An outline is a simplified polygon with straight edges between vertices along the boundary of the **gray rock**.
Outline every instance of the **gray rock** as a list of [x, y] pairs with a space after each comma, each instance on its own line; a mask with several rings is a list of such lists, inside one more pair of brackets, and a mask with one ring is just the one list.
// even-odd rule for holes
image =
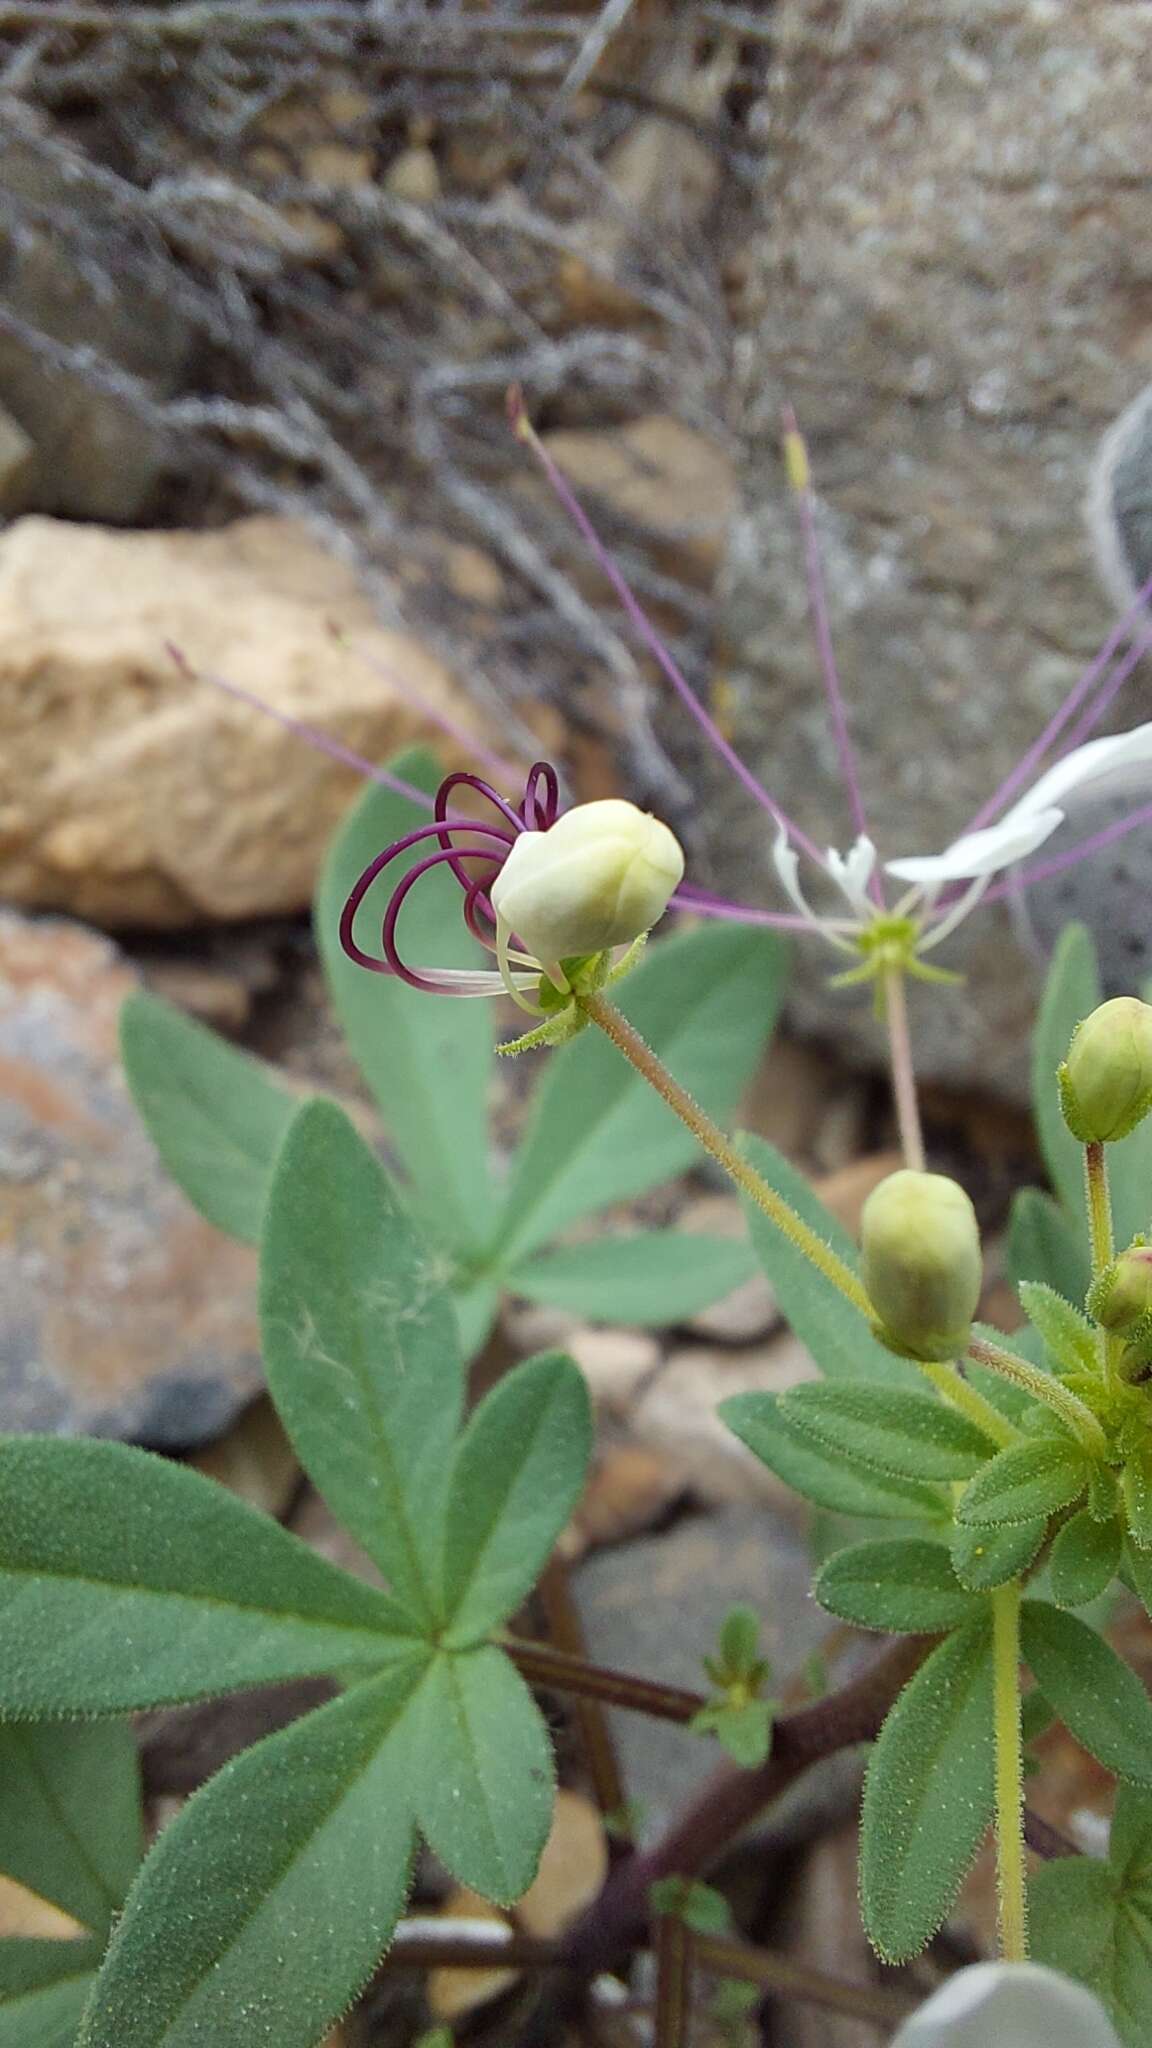
[[[173, 304], [143, 281], [128, 227], [109, 207], [28, 143], [11, 136], [0, 147], [0, 191], [4, 192], [8, 232], [0, 242], [0, 305], [49, 344], [46, 353], [0, 323], [0, 400], [33, 444], [34, 452], [3, 504], [7, 512], [33, 510], [86, 519], [128, 521], [142, 512], [158, 478], [166, 450], [153, 425], [105, 384], [66, 361], [51, 359], [51, 344], [90, 354], [95, 370], [127, 371], [156, 400], [174, 391], [190, 352], [191, 335]], [[81, 260], [59, 225], [64, 219], [78, 226], [88, 209], [100, 256]]]
[[[828, 1624], [810, 1595], [811, 1561], [806, 1541], [794, 1525], [766, 1510], [731, 1507], [715, 1513], [683, 1519], [662, 1534], [598, 1551], [580, 1565], [573, 1582], [593, 1660], [672, 1685], [700, 1689], [706, 1684], [700, 1659], [714, 1648], [719, 1625], [728, 1607], [742, 1601], [764, 1616], [762, 1643], [774, 1667], [774, 1682], [783, 1683], [816, 1648]], [[649, 1839], [716, 1765], [721, 1753], [714, 1742], [690, 1734], [678, 1725], [613, 1711], [610, 1716], [629, 1798], [639, 1807], [641, 1835]]]
[[192, 1448], [220, 1435], [262, 1383], [253, 1252], [222, 1237], [195, 1215], [166, 1175], [129, 1098], [117, 1055], [117, 1011], [137, 979], [115, 946], [78, 925], [0, 912], [0, 1194], [5, 1222], [0, 1239], [0, 1430], [111, 1435], [163, 1449]]
[[29, 436], [5, 408], [0, 405], [0, 513], [8, 513], [22, 502], [23, 492], [34, 459], [34, 446]]
[[[754, 444], [725, 573], [724, 653], [741, 751], [816, 840], [844, 845], [851, 835], [810, 639], [796, 519], [777, 455], [780, 403], [793, 401], [809, 439], [819, 488], [834, 628], [874, 836], [888, 855], [936, 850], [958, 831], [1033, 739], [1101, 641], [1113, 616], [1091, 568], [1080, 508], [1099, 436], [1148, 379], [1148, 261], [1143, 184], [1152, 167], [1144, 34], [1130, 8], [1072, 0], [1064, 8], [1019, 0], [975, 10], [964, 0], [836, 0], [826, 8], [785, 0], [773, 13], [774, 74], [765, 107], [770, 146], [761, 230], [751, 258], [757, 304], [742, 355]], [[940, 958], [969, 974], [967, 993], [925, 992], [913, 1019], [921, 1073], [1023, 1093], [1027, 1034], [1040, 974], [1000, 908], [975, 917]], [[712, 793], [711, 860], [733, 893], [779, 902], [768, 864], [770, 832], [746, 816], [719, 767], [703, 770]], [[829, 956], [799, 947], [795, 1020], [873, 1057], [880, 1043], [866, 1000], [828, 995]], [[1119, 724], [1147, 714], [1147, 683], [1138, 678], [1121, 701]], [[1088, 903], [1094, 923], [1114, 917], [1106, 867]]]

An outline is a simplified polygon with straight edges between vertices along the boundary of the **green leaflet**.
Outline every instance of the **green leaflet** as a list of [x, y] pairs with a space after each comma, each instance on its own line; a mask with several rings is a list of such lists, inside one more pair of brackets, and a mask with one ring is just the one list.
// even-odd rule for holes
[[1101, 1999], [1127, 2048], [1145, 2048], [1152, 2033], [1152, 1798], [1123, 1783], [1118, 1789], [1108, 1862], [1087, 1857], [1061, 1858], [1034, 1872], [1030, 1887], [1030, 1932], [1034, 1957], [1081, 1980]]
[[1024, 1658], [1052, 1708], [1083, 1747], [1116, 1776], [1145, 1787], [1152, 1787], [1152, 1704], [1138, 1678], [1096, 1631], [1078, 1618], [1031, 1599], [1022, 1608], [1022, 1644]]
[[693, 1314], [734, 1290], [753, 1275], [757, 1266], [750, 1247], [737, 1241], [670, 1231], [601, 1238], [536, 1255], [523, 1261], [506, 1275], [509, 1290], [534, 1301], [557, 1305], [597, 1320], [666, 1327]]
[[910, 1959], [926, 1944], [946, 1916], [985, 1832], [993, 1807], [993, 1684], [990, 1622], [984, 1617], [945, 1639], [933, 1652], [904, 1689], [886, 1719], [869, 1762], [863, 1801], [860, 1882], [865, 1930], [881, 1958], [894, 1963]]
[[788, 1424], [832, 1454], [856, 1466], [911, 1480], [960, 1480], [978, 1472], [992, 1457], [995, 1447], [982, 1431], [932, 1393], [857, 1384], [805, 1383], [780, 1396], [780, 1412]]
[[1053, 1543], [1049, 1566], [1053, 1596], [1059, 1607], [1075, 1607], [1087, 1604], [1104, 1592], [1118, 1572], [1123, 1550], [1123, 1532], [1118, 1520], [1100, 1521], [1083, 1508], [1058, 1531]]
[[85, 2016], [76, 2048], [214, 2048], [237, 2037], [238, 2022], [249, 2039], [274, 2041], [277, 2048], [312, 2048], [365, 1983], [388, 1941], [406, 1896], [413, 1836], [405, 1710], [421, 1670], [415, 1661], [364, 1683], [239, 1755], [204, 1786], [161, 1835], [133, 1887]]
[[73, 2048], [77, 2028], [101, 1958], [101, 1941], [52, 1940], [13, 1937], [0, 1939], [0, 2048]]
[[298, 1101], [277, 1083], [268, 1068], [154, 995], [138, 990], [125, 999], [120, 1016], [121, 1056], [133, 1098], [169, 1173], [199, 1212], [220, 1229], [246, 1242], [258, 1242], [271, 1171], [279, 1148]]
[[986, 1528], [1033, 1521], [1075, 1501], [1083, 1493], [1089, 1474], [1089, 1462], [1073, 1440], [1051, 1438], [1013, 1446], [998, 1453], [972, 1480], [956, 1506], [957, 1521], [969, 1526]]
[[190, 1469], [112, 1442], [28, 1437], [0, 1439], [0, 1630], [6, 1651], [0, 1662], [0, 1714], [12, 1718], [76, 1714], [101, 1716], [201, 1697], [282, 1678], [378, 1665], [411, 1650], [408, 1625], [390, 1599], [340, 1572], [271, 1520]]
[[143, 1852], [137, 1749], [130, 1729], [125, 1723], [48, 1722], [0, 1725], [0, 1870], [100, 1935], [106, 1934], [121, 1906]]
[[[754, 1203], [744, 1201], [752, 1246], [774, 1289], [782, 1313], [829, 1380], [857, 1379], [872, 1387], [885, 1383], [919, 1390], [924, 1383], [915, 1365], [892, 1354], [873, 1336], [866, 1320], [781, 1232]], [[855, 1244], [802, 1176], [769, 1142], [743, 1133], [740, 1145], [753, 1166], [796, 1212], [855, 1272], [858, 1260]]]
[[441, 1654], [430, 1664], [409, 1714], [412, 1731], [409, 1786], [419, 1824], [442, 1863], [461, 1881], [498, 1903], [511, 1903], [523, 1894], [535, 1875], [552, 1816], [555, 1769], [546, 1729], [529, 1691], [504, 1653], [491, 1646], [454, 1654]]
[[1022, 1523], [988, 1527], [968, 1527], [954, 1523], [950, 1538], [950, 1554], [955, 1572], [962, 1585], [973, 1591], [986, 1591], [1001, 1586], [1028, 1568], [1039, 1550], [1047, 1531], [1047, 1517], [1043, 1516]]
[[[410, 1180], [421, 1215], [439, 1238], [461, 1249], [479, 1250], [489, 1232], [492, 1198], [488, 1165], [488, 1086], [493, 1050], [493, 1022], [487, 1002], [441, 1000], [357, 965], [345, 955], [339, 941], [340, 914], [353, 884], [381, 850], [430, 818], [431, 811], [378, 785], [362, 794], [329, 849], [313, 906], [316, 936], [331, 997], [354, 1054], [380, 1106], [389, 1136]], [[470, 938], [462, 921], [463, 893], [445, 866], [423, 876], [400, 926], [400, 939], [412, 960], [443, 968], [488, 965], [488, 956]], [[430, 849], [423, 841], [387, 869], [359, 911], [355, 934], [367, 952], [379, 953], [381, 918], [392, 888]], [[391, 771], [431, 793], [442, 777], [434, 757], [417, 749], [389, 763]]]
[[[600, 1032], [590, 1027], [552, 1056], [534, 1102], [528, 1133], [515, 1163], [499, 1244], [501, 1260], [511, 1266], [575, 1219], [657, 1185], [688, 1166], [698, 1153], [694, 1138]], [[709, 1114], [724, 1121], [731, 1113], [773, 1026], [783, 989], [786, 950], [770, 933], [717, 925], [674, 936], [655, 945], [618, 991], [619, 1007]]]
[[720, 1404], [717, 1413], [756, 1456], [800, 1495], [820, 1507], [848, 1516], [942, 1522], [950, 1508], [941, 1490], [926, 1483], [896, 1479], [874, 1471], [851, 1468], [840, 1457], [823, 1449], [816, 1441], [793, 1427], [781, 1407], [782, 1396], [755, 1392], [729, 1397]]
[[941, 1544], [913, 1538], [868, 1540], [835, 1554], [823, 1567], [813, 1588], [816, 1600], [832, 1614], [865, 1628], [925, 1634], [954, 1628], [987, 1613], [987, 1601], [964, 1588], [957, 1579], [947, 1549]]
[[1127, 1524], [1134, 1544], [1139, 1550], [1152, 1550], [1152, 1446], [1145, 1441], [1134, 1447], [1125, 1460], [1121, 1488]]
[[1049, 1285], [1036, 1281], [1023, 1281], [1019, 1287], [1020, 1300], [1030, 1321], [1054, 1359], [1065, 1370], [1095, 1372], [1098, 1365], [1098, 1351], [1095, 1329], [1086, 1316]]
[[262, 1248], [261, 1307], [269, 1387], [302, 1461], [340, 1520], [379, 1563], [400, 1602], [423, 1624], [435, 1616], [435, 1575], [442, 1538], [443, 1499], [462, 1398], [462, 1371], [454, 1316], [431, 1260], [375, 1156], [336, 1105], [318, 1100], [301, 1108], [284, 1143], [271, 1193]]
[[1083, 1301], [1092, 1275], [1085, 1225], [1055, 1202], [1051, 1196], [1035, 1188], [1024, 1188], [1016, 1192], [1011, 1206], [1005, 1258], [1007, 1277], [1017, 1285], [1029, 1279], [1045, 1282], [1064, 1295]]
[[572, 1360], [558, 1354], [546, 1354], [516, 1367], [488, 1394], [473, 1415], [456, 1451], [446, 1509], [442, 1579], [442, 1611], [449, 1627], [446, 1643], [453, 1648], [475, 1643], [514, 1610], [533, 1585], [581, 1493], [592, 1448], [591, 1408], [583, 1376]]

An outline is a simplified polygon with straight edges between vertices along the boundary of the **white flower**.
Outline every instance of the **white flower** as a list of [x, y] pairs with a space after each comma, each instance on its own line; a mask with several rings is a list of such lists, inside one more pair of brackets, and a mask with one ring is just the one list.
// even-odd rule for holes
[[[784, 892], [808, 925], [840, 951], [865, 954], [866, 965], [854, 979], [870, 975], [885, 946], [890, 960], [901, 954], [901, 964], [915, 972], [915, 961], [950, 935], [979, 902], [995, 877], [1038, 850], [1064, 820], [1063, 801], [1076, 790], [1152, 763], [1152, 721], [1125, 733], [1090, 741], [1053, 765], [995, 824], [963, 834], [938, 854], [904, 856], [884, 863], [886, 873], [912, 886], [890, 912], [883, 911], [874, 893], [877, 852], [868, 837], [859, 836], [846, 855], [830, 848], [818, 868], [844, 899], [849, 915], [816, 913], [800, 884], [798, 855], [785, 830], [778, 832], [772, 856]], [[941, 892], [960, 883], [967, 885], [940, 903]]]
[[982, 1963], [958, 1972], [898, 2030], [891, 2048], [1120, 2048], [1118, 2037], [1102, 2006], [1090, 1992], [1050, 1969], [1031, 1964]]

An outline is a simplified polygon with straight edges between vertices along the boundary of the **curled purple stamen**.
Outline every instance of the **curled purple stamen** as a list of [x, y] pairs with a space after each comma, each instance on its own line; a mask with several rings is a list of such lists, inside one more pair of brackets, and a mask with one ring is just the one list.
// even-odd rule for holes
[[[340, 942], [344, 952], [357, 964], [375, 972], [391, 973], [424, 990], [435, 992], [436, 985], [415, 974], [401, 961], [394, 944], [395, 915], [416, 878], [436, 867], [447, 862], [468, 893], [474, 881], [459, 865], [465, 858], [484, 859], [493, 872], [482, 878], [487, 889], [513, 844], [514, 834], [497, 825], [465, 819], [439, 819], [417, 828], [382, 851], [359, 876], [346, 901], [340, 918]], [[384, 950], [381, 955], [367, 954], [354, 938], [354, 922], [362, 902], [380, 874], [404, 852], [430, 838], [440, 841], [437, 852], [408, 871], [394, 892], [385, 915], [382, 939]], [[491, 843], [467, 847], [443, 844], [446, 832], [468, 831]]]
[[527, 829], [533, 831], [545, 831], [555, 824], [559, 808], [559, 784], [555, 769], [548, 762], [538, 761], [529, 769], [520, 814]]

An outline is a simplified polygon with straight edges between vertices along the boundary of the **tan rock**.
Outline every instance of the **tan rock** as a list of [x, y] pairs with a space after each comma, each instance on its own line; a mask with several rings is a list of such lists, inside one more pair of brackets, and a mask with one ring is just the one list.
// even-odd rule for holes
[[579, 491], [650, 534], [662, 567], [707, 588], [716, 570], [734, 503], [734, 470], [729, 454], [718, 442], [669, 414], [655, 412], [614, 430], [564, 430], [544, 436], [547, 449]]
[[352, 576], [293, 522], [256, 517], [215, 533], [116, 532], [29, 517], [0, 535], [0, 721], [6, 741], [0, 773], [0, 894], [21, 904], [67, 909], [99, 923], [165, 926], [298, 910], [307, 904], [325, 843], [360, 786], [359, 777], [260, 713], [181, 673], [167, 648], [173, 644], [201, 675], [219, 674], [377, 760], [428, 731], [417, 697], [468, 718], [445, 669], [408, 635], [380, 628]]
[[684, 1484], [710, 1505], [759, 1501], [796, 1510], [796, 1498], [731, 1432], [716, 1413], [719, 1402], [732, 1395], [753, 1391], [779, 1392], [818, 1375], [809, 1354], [791, 1333], [783, 1331], [762, 1345], [736, 1351], [691, 1346], [674, 1353], [668, 1364], [644, 1392], [631, 1417], [630, 1428], [637, 1443], [663, 1454]]
[[659, 1366], [662, 1354], [659, 1340], [650, 1333], [627, 1328], [586, 1326], [570, 1331], [563, 1346], [581, 1368], [594, 1400], [609, 1410], [626, 1411], [638, 1390]]
[[412, 146], [400, 152], [389, 165], [383, 180], [384, 187], [392, 196], [417, 205], [434, 205], [440, 196], [441, 186], [439, 168], [433, 151], [426, 146]]

